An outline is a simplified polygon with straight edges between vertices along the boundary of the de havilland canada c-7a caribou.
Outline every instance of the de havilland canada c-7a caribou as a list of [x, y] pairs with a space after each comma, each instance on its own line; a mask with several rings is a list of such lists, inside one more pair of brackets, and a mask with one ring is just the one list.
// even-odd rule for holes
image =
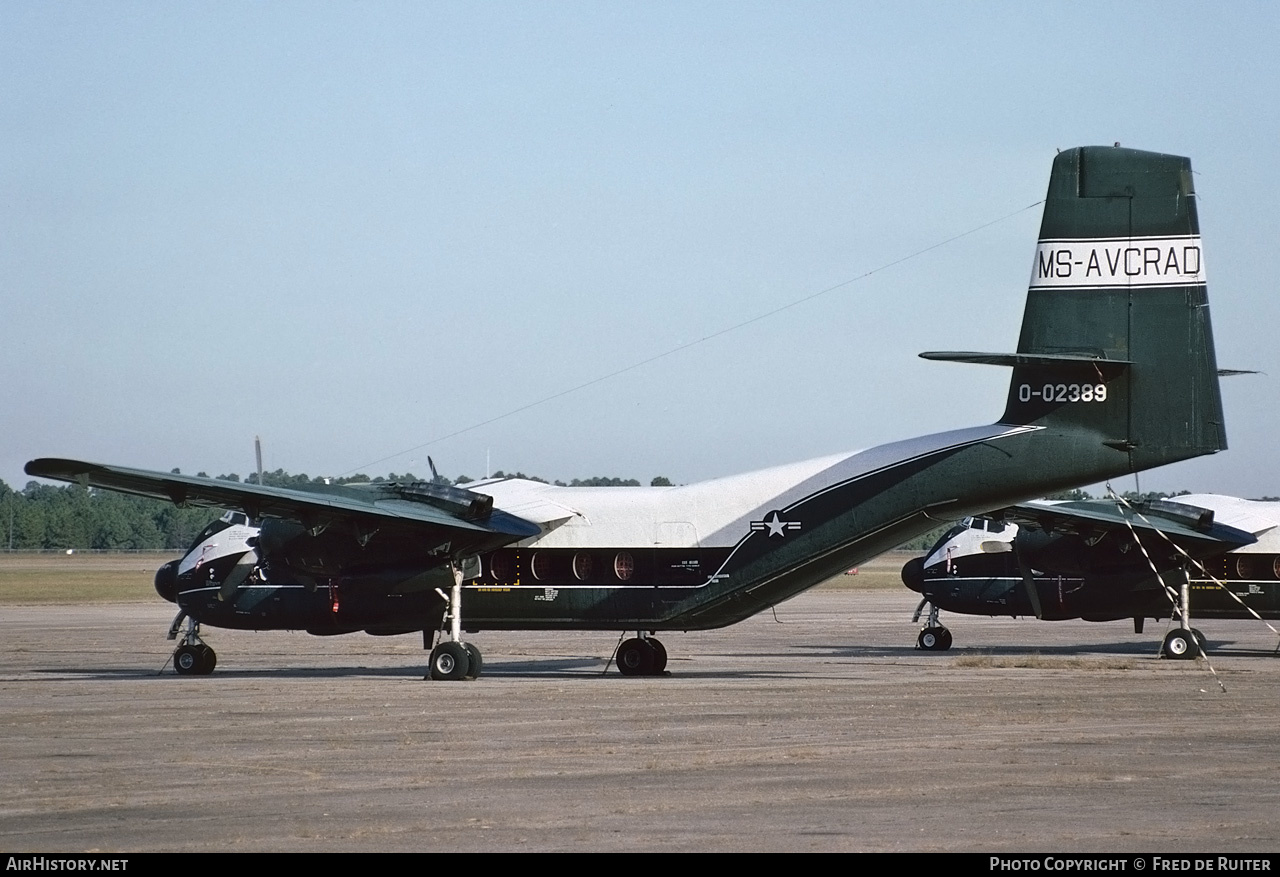
[[1206, 494], [1131, 503], [1111, 500], [1030, 501], [969, 518], [946, 531], [925, 555], [908, 561], [901, 574], [905, 585], [923, 596], [915, 620], [929, 610], [916, 642], [921, 649], [944, 652], [952, 646], [952, 632], [938, 621], [940, 610], [972, 615], [1031, 617], [1048, 621], [1078, 618], [1096, 622], [1133, 619], [1135, 633], [1141, 633], [1146, 619], [1178, 619], [1164, 637], [1160, 652], [1165, 658], [1194, 658], [1202, 652], [1205, 638], [1192, 624], [1192, 617], [1280, 619], [1280, 503]]
[[636, 631], [616, 652], [623, 675], [661, 674], [668, 658], [655, 633], [719, 628], [743, 620], [946, 521], [1226, 448], [1190, 160], [1182, 157], [1111, 147], [1084, 147], [1062, 152], [1054, 160], [1017, 350], [1013, 353], [931, 352], [927, 359], [1012, 367], [1006, 410], [997, 422], [678, 487], [573, 488], [504, 477], [452, 488], [429, 482], [396, 482], [287, 489], [57, 459], [28, 462], [27, 474], [187, 504], [231, 510], [201, 533], [185, 556], [159, 569], [155, 587], [181, 609], [169, 633], [180, 640], [173, 662], [181, 674], [211, 673], [216, 656], [200, 637], [201, 625], [253, 630], [302, 629], [314, 634], [423, 632], [424, 648], [441, 631], [428, 661], [434, 679], [469, 679], [480, 675], [481, 653], [462, 632], [527, 629]]

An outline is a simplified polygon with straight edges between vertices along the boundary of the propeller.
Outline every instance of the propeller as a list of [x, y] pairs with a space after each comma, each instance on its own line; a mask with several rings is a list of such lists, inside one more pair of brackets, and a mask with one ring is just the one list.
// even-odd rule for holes
[[229, 572], [219, 588], [218, 596], [220, 601], [226, 601], [231, 598], [236, 590], [248, 577], [257, 565], [260, 559], [257, 550], [253, 549], [244, 553]]
[[1043, 611], [1035, 585], [1031, 568], [1026, 562], [1018, 545], [1019, 541], [1016, 537], [1011, 545], [1031, 605], [1037, 619], [1043, 621]]

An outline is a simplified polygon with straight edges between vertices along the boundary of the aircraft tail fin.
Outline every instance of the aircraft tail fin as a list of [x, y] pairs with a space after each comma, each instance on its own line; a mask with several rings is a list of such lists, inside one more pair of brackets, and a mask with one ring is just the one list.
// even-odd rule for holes
[[1073, 433], [1128, 455], [1128, 471], [1136, 471], [1227, 448], [1206, 289], [1205, 270], [1190, 163], [1187, 158], [1116, 147], [1083, 147], [1061, 152], [1054, 161], [1017, 352], [1011, 355], [945, 353], [924, 355], [929, 358], [1011, 365], [1013, 373], [1003, 422]]

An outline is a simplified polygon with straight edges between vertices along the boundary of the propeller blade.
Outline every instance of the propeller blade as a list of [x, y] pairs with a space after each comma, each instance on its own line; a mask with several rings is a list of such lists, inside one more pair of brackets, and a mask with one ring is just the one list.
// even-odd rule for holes
[[1037, 620], [1043, 620], [1043, 612], [1030, 567], [1026, 563], [1018, 546], [1018, 540], [1014, 539], [1013, 549], [1028, 597]]
[[228, 600], [239, 586], [246, 580], [257, 564], [259, 559], [256, 550], [245, 552], [236, 564], [229, 572], [219, 589], [219, 600], [224, 601]]

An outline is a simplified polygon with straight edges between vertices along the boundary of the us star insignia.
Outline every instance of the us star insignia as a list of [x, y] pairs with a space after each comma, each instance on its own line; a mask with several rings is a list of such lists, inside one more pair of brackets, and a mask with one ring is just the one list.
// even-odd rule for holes
[[750, 522], [751, 531], [768, 531], [769, 538], [778, 537], [785, 537], [787, 531], [801, 529], [801, 521], [784, 521], [778, 511], [773, 511], [763, 520]]

